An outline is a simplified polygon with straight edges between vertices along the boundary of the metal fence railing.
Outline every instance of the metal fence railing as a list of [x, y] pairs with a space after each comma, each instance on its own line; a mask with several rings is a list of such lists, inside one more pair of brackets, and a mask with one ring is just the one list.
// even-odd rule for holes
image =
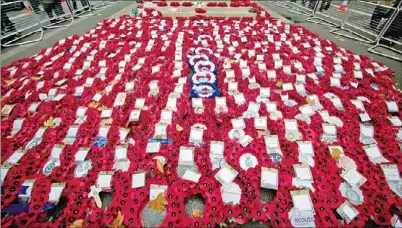
[[106, 0], [88, 0], [88, 2], [91, 8], [94, 9], [98, 9], [107, 7], [110, 2]]
[[66, 0], [70, 6], [71, 13], [72, 13], [74, 17], [80, 17], [89, 16], [94, 13], [93, 12], [90, 7], [88, 0]]
[[317, 0], [291, 0], [287, 6], [289, 7], [288, 11], [293, 13], [311, 17], [314, 17], [316, 6], [318, 5], [319, 1]]
[[402, 32], [402, 23], [401, 0], [288, 0], [286, 1], [277, 1], [275, 2], [278, 7], [286, 8], [288, 12], [306, 16], [307, 17], [305, 21], [313, 23], [326, 25], [335, 28], [330, 31], [331, 33], [351, 39], [357, 40], [365, 43], [376, 44], [367, 51], [394, 59], [399, 60], [402, 59], [389, 53], [380, 51], [382, 47], [395, 53], [402, 54], [402, 45], [401, 40]]
[[[396, 9], [389, 19], [385, 24], [384, 27], [380, 33], [375, 45], [369, 48], [368, 51], [376, 54], [397, 60], [402, 62], [402, 5], [402, 1], [400, 1], [396, 8]], [[381, 51], [381, 48], [385, 48], [389, 51], [399, 54], [399, 56], [388, 53]]]
[[[365, 1], [356, 0], [351, 2], [350, 8], [347, 9], [347, 13], [342, 22], [340, 28], [330, 31], [330, 32], [334, 34], [363, 42], [368, 43], [374, 44], [379, 38], [380, 33], [384, 26], [384, 22], [388, 20], [395, 12], [396, 8], [391, 5], [387, 5], [377, 3]], [[345, 32], [352, 34], [352, 35], [345, 34]]]
[[63, 0], [64, 1], [58, 0], [43, 0], [40, 2], [37, 0], [30, 0], [32, 6], [38, 10], [34, 10], [40, 22], [44, 28], [54, 28], [71, 26], [74, 22], [74, 18], [70, 10], [67, 2]]
[[[55, 28], [70, 26], [74, 23], [74, 18], [93, 15], [96, 9], [105, 8], [117, 2], [114, 0], [110, 1], [104, 0], [1, 0], [1, 47], [7, 47], [26, 44], [39, 41], [43, 39], [44, 29]], [[34, 33], [39, 35], [33, 37]]]
[[[29, 2], [17, 1], [13, 1], [15, 2], [3, 3], [1, 5], [1, 40], [2, 46], [6, 47], [25, 44], [39, 41], [43, 39], [43, 29], [32, 7]], [[28, 35], [29, 36], [36, 33], [40, 33], [39, 36], [33, 39], [29, 39]]]
[[316, 6], [314, 16], [310, 18], [306, 19], [306, 21], [318, 24], [322, 24], [333, 27], [340, 27], [344, 17], [345, 17], [347, 11], [354, 0], [349, 1], [347, 0], [315, 0], [318, 1], [318, 2]]

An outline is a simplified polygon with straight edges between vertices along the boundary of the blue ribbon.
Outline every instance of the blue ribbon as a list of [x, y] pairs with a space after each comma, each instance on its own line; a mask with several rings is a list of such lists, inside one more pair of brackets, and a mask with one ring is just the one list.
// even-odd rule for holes
[[147, 141], [151, 143], [156, 142], [160, 142], [162, 144], [172, 144], [172, 139], [161, 139], [155, 138], [151, 138]]
[[26, 192], [29, 187], [30, 186], [26, 186], [22, 185], [19, 192], [19, 195], [26, 195]]
[[[1, 211], [2, 214], [16, 214], [25, 213], [29, 213], [29, 207], [30, 203], [18, 203], [16, 204], [12, 204]], [[46, 203], [41, 211], [41, 213], [51, 209], [55, 207], [54, 205], [47, 204]]]

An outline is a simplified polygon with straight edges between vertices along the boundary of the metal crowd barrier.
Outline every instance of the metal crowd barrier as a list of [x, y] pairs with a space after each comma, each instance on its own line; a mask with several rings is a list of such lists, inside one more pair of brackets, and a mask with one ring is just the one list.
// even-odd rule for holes
[[[365, 43], [369, 43], [374, 44], [379, 38], [380, 33], [383, 28], [383, 21], [387, 21], [390, 16], [396, 12], [396, 8], [391, 6], [383, 5], [376, 3], [366, 1], [354, 0], [350, 6], [347, 10], [347, 14], [342, 21], [340, 28], [330, 31], [332, 33], [341, 36], [360, 41]], [[343, 33], [347, 32], [354, 35], [353, 36]]]
[[[375, 54], [387, 57], [392, 59], [397, 60], [402, 62], [402, 35], [401, 37], [402, 31], [402, 1], [401, 1], [394, 12], [384, 26], [384, 27], [380, 33], [375, 45], [369, 48], [368, 51]], [[384, 48], [392, 52], [399, 54], [399, 57], [396, 56], [389, 53], [382, 52], [379, 48]], [[384, 41], [387, 44], [383, 44]], [[397, 47], [391, 47], [395, 45]]]
[[[74, 23], [74, 19], [73, 15], [70, 10], [67, 2], [63, 0], [59, 0], [41, 1], [41, 3], [37, 0], [29, 0], [31, 4], [34, 8], [34, 12], [36, 13], [39, 20], [44, 28], [53, 28], [66, 27], [70, 26]], [[64, 22], [69, 22], [67, 24]]]
[[71, 12], [74, 17], [81, 17], [90, 16], [91, 14], [94, 15], [93, 10], [92, 10], [88, 1], [89, 0], [65, 0], [68, 2]]
[[312, 23], [327, 25], [325, 26], [336, 27], [340, 27], [345, 16], [347, 11], [354, 0], [319, 0], [317, 4], [315, 10], [315, 12], [312, 17], [305, 20]]
[[[1, 5], [1, 40], [2, 46], [7, 47], [26, 44], [39, 41], [43, 39], [43, 34], [44, 32], [39, 20], [29, 2], [17, 1], [13, 1], [15, 2], [3, 3]], [[33, 39], [29, 39], [28, 36], [36, 33], [40, 33], [39, 38]], [[20, 42], [16, 42], [20, 40]]]
[[[302, 15], [307, 16], [305, 21], [313, 23], [326, 25], [332, 27], [336, 27], [330, 31], [331, 33], [348, 38], [375, 45], [367, 51], [397, 60], [402, 60], [400, 58], [388, 53], [380, 52], [380, 47], [397, 53], [402, 54], [402, 43], [401, 38], [402, 24], [402, 13], [401, 9], [402, 1], [398, 1], [398, 7], [384, 4], [390, 1], [372, 0], [290, 0], [286, 1], [279, 1], [275, 4], [280, 7], [287, 8], [289, 12]], [[395, 48], [390, 46], [395, 44]]]
[[[93, 15], [96, 9], [103, 8], [118, 2], [114, 0], [100, 0], [98, 4], [97, 0], [69, 0], [16, 0], [12, 2], [5, 2], [1, 0], [1, 47], [7, 47], [26, 44], [43, 40], [44, 29], [71, 26], [74, 22], [74, 18]], [[28, 36], [36, 33], [40, 33], [39, 38], [35, 36], [34, 38]]]
[[309, 17], [314, 17], [316, 7], [318, 4], [318, 0], [291, 0], [287, 6], [291, 8], [288, 11], [293, 13], [303, 15]]
[[98, 9], [107, 7], [107, 6], [110, 2], [106, 0], [88, 0], [89, 6], [90, 4], [91, 9]]

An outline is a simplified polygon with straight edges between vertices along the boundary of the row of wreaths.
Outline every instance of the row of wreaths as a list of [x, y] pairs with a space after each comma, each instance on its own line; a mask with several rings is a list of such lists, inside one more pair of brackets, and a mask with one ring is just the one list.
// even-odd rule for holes
[[[191, 92], [191, 98], [212, 98], [220, 96], [220, 91], [217, 86], [217, 76], [216, 78], [217, 67], [215, 63], [211, 61], [209, 56], [213, 56], [213, 51], [206, 47], [197, 47], [194, 51], [194, 55], [189, 58], [188, 63], [192, 71], [190, 78], [191, 83], [192, 87]], [[213, 40], [212, 36], [204, 35], [199, 35], [197, 39], [196, 43], [202, 43], [207, 42]]]

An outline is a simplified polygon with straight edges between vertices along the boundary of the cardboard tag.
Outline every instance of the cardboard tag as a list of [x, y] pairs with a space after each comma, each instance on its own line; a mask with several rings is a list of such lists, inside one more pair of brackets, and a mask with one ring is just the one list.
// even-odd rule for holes
[[272, 189], [277, 190], [278, 188], [278, 170], [276, 169], [271, 168], [261, 167], [261, 182], [260, 184], [261, 188]]

